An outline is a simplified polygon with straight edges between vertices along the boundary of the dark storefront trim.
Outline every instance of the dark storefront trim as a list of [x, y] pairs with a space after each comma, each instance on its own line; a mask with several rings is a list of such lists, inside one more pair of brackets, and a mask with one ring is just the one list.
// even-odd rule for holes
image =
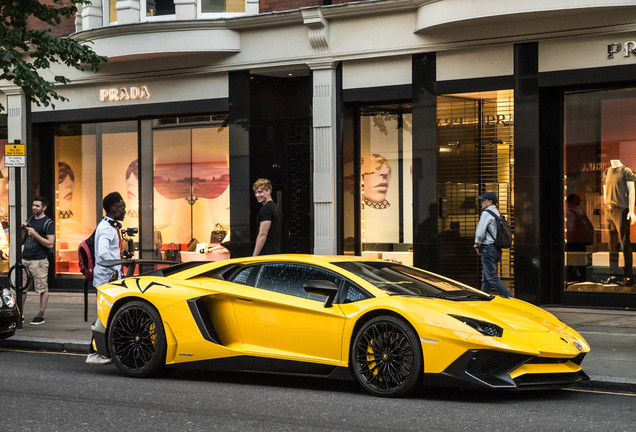
[[412, 95], [411, 96], [412, 85], [405, 84], [403, 85], [393, 85], [378, 87], [373, 87], [350, 89], [344, 89], [342, 92], [342, 102], [347, 103], [360, 103], [375, 102], [391, 100], [398, 100], [411, 99]]
[[141, 118], [153, 116], [162, 116], [179, 114], [184, 115], [190, 113], [222, 111], [227, 111], [229, 106], [229, 98], [202, 99], [201, 100], [131, 105], [94, 108], [80, 109], [61, 110], [42, 112], [34, 112], [31, 119], [32, 123], [59, 122], [75, 122], [100, 121], [125, 118]]

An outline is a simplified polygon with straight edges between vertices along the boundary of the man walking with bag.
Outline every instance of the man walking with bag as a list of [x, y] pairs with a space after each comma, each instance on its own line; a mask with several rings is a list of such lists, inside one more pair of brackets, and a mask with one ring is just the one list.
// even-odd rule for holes
[[482, 212], [476, 230], [474, 247], [477, 254], [481, 257], [482, 267], [482, 271], [481, 290], [490, 294], [491, 287], [495, 287], [500, 295], [505, 298], [510, 298], [510, 293], [498, 276], [497, 271], [497, 265], [501, 258], [502, 250], [494, 244], [497, 236], [497, 228], [496, 217], [500, 217], [500, 213], [496, 206], [498, 200], [496, 194], [492, 192], [487, 192], [477, 198], [481, 201]]
[[[32, 208], [32, 216], [22, 226], [23, 230], [24, 244], [22, 255], [22, 263], [28, 268], [34, 279], [34, 290], [40, 297], [40, 306], [39, 311], [30, 324], [35, 325], [45, 324], [44, 315], [49, 297], [48, 286], [48, 273], [49, 265], [48, 256], [50, 249], [54, 247], [55, 243], [55, 228], [52, 220], [48, 217], [44, 213], [48, 205], [48, 200], [42, 196], [37, 196], [33, 199]], [[26, 289], [22, 294], [22, 300], [23, 308], [26, 301], [27, 295]]]

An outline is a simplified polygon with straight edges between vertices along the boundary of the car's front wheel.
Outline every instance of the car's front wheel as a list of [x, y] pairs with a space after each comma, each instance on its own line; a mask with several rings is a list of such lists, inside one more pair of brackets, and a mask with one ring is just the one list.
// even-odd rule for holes
[[126, 304], [116, 312], [109, 327], [108, 336], [109, 349], [113, 362], [119, 370], [130, 376], [141, 377], [151, 376], [159, 372], [165, 366], [166, 346], [166, 339], [165, 332], [160, 315], [154, 308], [145, 302], [133, 301]]
[[363, 325], [355, 335], [352, 343], [350, 359], [352, 369], [356, 378], [366, 391], [376, 396], [395, 397], [403, 396], [413, 391], [421, 381], [423, 370], [423, 359], [419, 338], [413, 329], [404, 321], [396, 317], [386, 315], [373, 318]]

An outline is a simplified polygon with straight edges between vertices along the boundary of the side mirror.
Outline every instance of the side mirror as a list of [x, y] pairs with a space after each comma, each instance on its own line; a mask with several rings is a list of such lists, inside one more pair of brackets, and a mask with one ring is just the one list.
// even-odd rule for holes
[[328, 298], [325, 300], [324, 307], [329, 308], [333, 306], [333, 301], [338, 291], [338, 287], [333, 283], [329, 281], [325, 280], [309, 280], [304, 283], [303, 287], [306, 292], [310, 294], [322, 296], [326, 296]]

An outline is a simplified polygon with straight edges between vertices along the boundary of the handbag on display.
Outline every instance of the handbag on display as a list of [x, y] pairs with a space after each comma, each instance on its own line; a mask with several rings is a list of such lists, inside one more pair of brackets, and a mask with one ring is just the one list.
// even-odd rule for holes
[[216, 223], [213, 231], [211, 232], [210, 241], [209, 243], [221, 243], [225, 237], [227, 233], [227, 231], [220, 223]]
[[174, 243], [170, 243], [167, 248], [166, 253], [166, 260], [169, 261], [179, 261], [181, 260], [180, 256], [180, 252], [178, 246]]
[[197, 239], [196, 238], [192, 238], [187, 245], [188, 250], [189, 252], [193, 252], [197, 250], [197, 244], [199, 243]]

